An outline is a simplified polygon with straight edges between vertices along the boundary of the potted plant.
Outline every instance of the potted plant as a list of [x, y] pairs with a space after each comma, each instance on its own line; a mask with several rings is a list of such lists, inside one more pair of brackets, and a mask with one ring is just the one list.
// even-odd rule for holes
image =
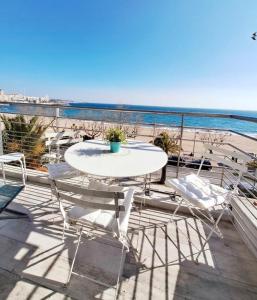
[[[170, 137], [168, 133], [166, 132], [162, 132], [153, 140], [154, 145], [160, 147], [164, 151], [168, 154], [166, 155], [177, 153], [179, 152], [180, 147], [177, 143], [177, 139], [173, 137]], [[164, 184], [166, 179], [167, 165], [167, 163], [162, 169], [161, 178], [159, 182], [159, 183]]]
[[112, 153], [116, 153], [119, 152], [120, 148], [120, 144], [126, 142], [126, 136], [123, 130], [119, 128], [111, 128], [107, 130], [106, 136], [106, 140], [110, 142], [110, 150]]

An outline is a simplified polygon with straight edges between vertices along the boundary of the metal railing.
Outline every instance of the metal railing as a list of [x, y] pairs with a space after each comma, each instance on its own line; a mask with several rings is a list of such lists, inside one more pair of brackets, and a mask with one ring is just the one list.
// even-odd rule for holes
[[[227, 114], [213, 114], [190, 112], [145, 110], [113, 108], [112, 109], [76, 107], [67, 105], [60, 105], [21, 103], [14, 103], [0, 102], [0, 113], [5, 114], [20, 114], [30, 116], [36, 116], [43, 117], [46, 124], [51, 123], [49, 130], [58, 133], [65, 131], [72, 131], [76, 135], [85, 136], [86, 134], [99, 136], [103, 135], [105, 128], [110, 124], [114, 123], [126, 129], [128, 136], [133, 138], [138, 137], [142, 137], [152, 139], [162, 130], [167, 129], [172, 130], [183, 147], [183, 142], [193, 142], [191, 153], [195, 154], [195, 146], [204, 140], [197, 138], [197, 133], [204, 130], [207, 131], [224, 132], [234, 134], [243, 137], [248, 141], [250, 140], [257, 143], [257, 138], [231, 129], [227, 129], [186, 126], [184, 119], [188, 117], [218, 119], [241, 120], [246, 122], [250, 122], [256, 126], [257, 133], [257, 118]], [[195, 131], [194, 139], [184, 137], [184, 132], [189, 129]], [[165, 123], [159, 121], [157, 116], [162, 118], [167, 119]], [[92, 120], [94, 124], [87, 124], [82, 121]], [[59, 120], [70, 120], [68, 124]], [[167, 117], [172, 117], [171, 121], [169, 124]], [[156, 122], [148, 122], [151, 115], [151, 120]], [[239, 151], [244, 151], [241, 146]], [[144, 132], [140, 129], [144, 126]], [[60, 134], [60, 139], [64, 138]], [[100, 122], [101, 125], [95, 125]], [[10, 136], [13, 134], [10, 132]], [[233, 146], [238, 147], [238, 145]]]
[[[6, 128], [1, 124], [0, 149], [3, 153], [19, 151], [25, 152], [28, 167], [40, 170], [45, 170], [44, 165], [48, 162], [62, 160], [65, 150], [74, 143], [91, 138], [104, 138], [106, 128], [113, 125], [121, 127], [125, 130], [129, 138], [143, 140], [148, 142], [153, 140], [162, 130], [168, 130], [180, 146], [181, 150], [170, 158], [168, 166], [168, 176], [180, 176], [194, 171], [199, 165], [202, 154], [202, 143], [209, 142], [218, 144], [246, 154], [254, 161], [256, 160], [254, 153], [249, 153], [247, 146], [252, 143], [251, 149], [257, 148], [257, 137], [233, 130], [233, 126], [226, 130], [219, 128], [196, 127], [188, 126], [185, 121], [187, 117], [202, 118], [209, 118], [213, 120], [227, 119], [232, 122], [238, 120], [252, 124], [257, 127], [257, 118], [244, 116], [190, 112], [145, 110], [114, 108], [110, 109], [102, 108], [88, 108], [76, 106], [60, 105], [16, 103], [0, 102], [0, 114], [13, 116], [19, 114], [27, 116], [38, 116], [47, 128], [41, 136], [35, 135], [22, 131], [22, 125], [18, 131]], [[234, 180], [226, 166], [218, 165], [211, 162], [211, 169], [207, 165], [203, 175], [215, 183], [229, 188]], [[256, 172], [247, 172], [244, 177], [244, 183], [239, 187], [240, 197], [249, 202], [252, 208], [257, 211], [254, 203], [257, 199], [256, 184]], [[203, 132], [224, 136], [224, 141], [212, 141], [210, 137], [203, 137]], [[240, 137], [244, 144], [231, 143], [228, 139], [229, 135]], [[156, 180], [159, 175], [158, 171], [152, 178]], [[188, 130], [193, 132], [188, 136]]]
[[[111, 126], [118, 126], [124, 130], [129, 138], [150, 142], [163, 131], [168, 131], [179, 146], [180, 151], [170, 156], [167, 168], [167, 177], [178, 177], [197, 171], [202, 155], [203, 143], [210, 143], [240, 152], [248, 155], [252, 162], [239, 185], [232, 211], [236, 221], [236, 227], [247, 236], [246, 232], [254, 232], [249, 235], [257, 248], [257, 243], [252, 224], [257, 228], [257, 156], [257, 137], [233, 130], [233, 122], [244, 122], [257, 131], [257, 118], [230, 114], [214, 114], [190, 112], [144, 110], [117, 108], [113, 109], [101, 108], [87, 108], [78, 106], [41, 104], [13, 103], [0, 102], [0, 114], [13, 117], [20, 113], [28, 118], [22, 125], [20, 121], [11, 120], [12, 126], [6, 128], [1, 121], [0, 142], [0, 154], [11, 152], [24, 152], [28, 168], [46, 171], [45, 163], [62, 161], [65, 150], [73, 144], [91, 138], [104, 138], [106, 129]], [[226, 165], [218, 164], [208, 160], [204, 165], [200, 175], [227, 189], [231, 189], [238, 175]], [[34, 125], [33, 132], [29, 131], [28, 121], [33, 116], [38, 116], [40, 120], [46, 127], [44, 133], [38, 135]], [[208, 118], [214, 126], [191, 126], [187, 122], [187, 118]], [[223, 119], [229, 120], [230, 129], [217, 128], [216, 124]], [[152, 181], [157, 181], [160, 176], [160, 172], [151, 175]], [[247, 215], [247, 222], [243, 220], [242, 211], [244, 216]], [[241, 208], [239, 209], [236, 200], [240, 202]], [[239, 143], [236, 139], [231, 137], [241, 138]], [[213, 139], [216, 134], [217, 138]]]

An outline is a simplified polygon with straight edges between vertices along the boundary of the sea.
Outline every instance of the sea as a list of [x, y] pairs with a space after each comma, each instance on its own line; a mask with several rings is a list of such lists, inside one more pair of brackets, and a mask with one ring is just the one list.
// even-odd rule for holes
[[[255, 122], [244, 121], [235, 119], [208, 117], [198, 117], [184, 116], [184, 126], [195, 128], [211, 128], [223, 130], [231, 130], [255, 136], [257, 133], [257, 111], [236, 110], [220, 109], [195, 108], [152, 106], [117, 104], [110, 104], [73, 102], [69, 104], [72, 109], [67, 110], [67, 117], [73, 117], [79, 114], [78, 110], [76, 110], [76, 107], [84, 107], [88, 109], [97, 109], [96, 111], [91, 111], [92, 117], [96, 117], [95, 115], [100, 114], [98, 109], [102, 109], [106, 116], [106, 119], [110, 118], [111, 120], [115, 120], [115, 113], [113, 112], [108, 115], [105, 110], [120, 109], [136, 111], [131, 113], [130, 120], [141, 122], [147, 125], [156, 123], [171, 126], [177, 126], [181, 124], [181, 115], [170, 115], [169, 112], [186, 113], [218, 114], [227, 115], [234, 115], [253, 118], [256, 118]], [[155, 114], [156, 110], [157, 112], [168, 113], [166, 114]], [[122, 117], [116, 112], [116, 118]], [[148, 111], [148, 113], [144, 113], [144, 111]]]
[[[80, 102], [71, 101], [73, 102], [67, 102], [68, 107], [66, 106], [59, 109], [59, 116], [64, 118], [92, 120], [103, 120], [112, 122], [119, 121], [130, 123], [141, 123], [146, 125], [155, 124], [161, 124], [165, 126], [179, 126], [181, 123], [181, 113], [196, 113], [209, 114], [234, 115], [246, 117], [255, 118], [255, 122], [245, 121], [234, 119], [212, 117], [186, 116], [184, 118], [184, 126], [195, 128], [209, 128], [223, 130], [230, 130], [254, 136], [257, 136], [257, 111], [236, 110], [222, 109], [192, 108], [173, 107], [153, 106], [132, 105], [120, 104], [111, 104]], [[10, 105], [0, 104], [0, 113], [21, 113], [33, 115], [53, 116], [57, 113], [48, 106], [47, 110], [35, 105], [21, 105], [17, 103], [8, 104]], [[130, 113], [122, 113], [116, 110], [119, 109], [130, 110]], [[156, 114], [156, 112], [160, 112], [162, 114]], [[173, 111], [173, 115], [168, 113]]]

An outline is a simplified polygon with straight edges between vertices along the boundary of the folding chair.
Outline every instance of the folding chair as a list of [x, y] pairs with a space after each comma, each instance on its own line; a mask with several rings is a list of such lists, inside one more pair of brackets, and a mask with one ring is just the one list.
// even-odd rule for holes
[[[166, 185], [173, 188], [181, 197], [181, 198], [170, 220], [173, 221], [179, 209], [183, 203], [187, 206], [191, 214], [200, 220], [210, 228], [210, 231], [205, 240], [195, 260], [197, 260], [211, 237], [213, 233], [215, 233], [222, 238], [222, 234], [218, 227], [218, 225], [223, 215], [229, 204], [231, 197], [237, 192], [239, 183], [244, 172], [248, 171], [245, 163], [251, 160], [247, 155], [228, 150], [220, 147], [216, 147], [208, 144], [204, 144], [205, 150], [197, 174], [192, 174], [176, 179], [170, 179], [166, 181]], [[217, 185], [211, 184], [209, 180], [201, 178], [200, 175], [204, 160], [208, 158], [221, 163], [232, 170], [232, 175], [237, 179], [232, 183], [233, 187], [229, 189], [225, 189]], [[216, 220], [214, 218], [211, 212], [217, 208], [221, 210]], [[231, 161], [232, 157], [237, 158], [237, 160]]]
[[[99, 182], [90, 182], [88, 189], [81, 188], [76, 186], [66, 185], [55, 180], [51, 181], [53, 191], [59, 202], [60, 209], [63, 219], [63, 237], [64, 239], [65, 229], [70, 226], [74, 226], [79, 229], [79, 233], [77, 245], [70, 269], [66, 285], [70, 280], [81, 240], [82, 233], [84, 232], [87, 236], [91, 237], [93, 236], [105, 239], [116, 239], [122, 244], [120, 263], [118, 272], [118, 276], [116, 284], [116, 295], [124, 261], [124, 249], [127, 253], [129, 250], [129, 245], [127, 237], [128, 224], [130, 213], [132, 206], [134, 190], [130, 188], [121, 192], [121, 187], [104, 185]], [[74, 206], [67, 211], [65, 211], [63, 200], [66, 200]], [[90, 277], [84, 276], [93, 281], [105, 286], [108, 286], [106, 284]], [[106, 235], [100, 234], [98, 230], [99, 230]], [[89, 226], [90, 231], [85, 229]]]
[[5, 163], [15, 162], [19, 162], [21, 167], [22, 179], [24, 187], [26, 184], [26, 179], [27, 175], [26, 170], [26, 164], [25, 157], [23, 153], [15, 152], [16, 153], [12, 153], [0, 155], [0, 163], [2, 166], [2, 171], [4, 183], [6, 182], [6, 180], [4, 166]]
[[[11, 203], [21, 191], [25, 188], [26, 182], [26, 164], [25, 157], [23, 153], [16, 152], [14, 153], [4, 154], [0, 155], [0, 163], [2, 168], [3, 182], [4, 183], [0, 183], [0, 213], [1, 215], [0, 220], [25, 218], [29, 218], [27, 214], [10, 208], [8, 207]], [[11, 162], [19, 162], [21, 167], [22, 179], [22, 185], [6, 183], [6, 179], [4, 165], [5, 163], [9, 163]]]
[[[81, 172], [73, 168], [68, 164], [66, 162], [62, 162], [60, 163], [56, 163], [46, 164], [46, 166], [48, 170], [48, 178], [50, 181], [53, 180], [58, 180], [69, 179], [81, 176]], [[53, 191], [51, 195], [51, 200], [53, 200]], [[82, 184], [84, 180], [83, 178], [82, 182]]]
[[50, 179], [60, 180], [61, 179], [67, 179], [80, 176], [81, 174], [79, 171], [73, 168], [65, 162], [60, 162], [62, 163], [57, 163], [47, 164], [46, 166], [48, 170], [48, 175]]

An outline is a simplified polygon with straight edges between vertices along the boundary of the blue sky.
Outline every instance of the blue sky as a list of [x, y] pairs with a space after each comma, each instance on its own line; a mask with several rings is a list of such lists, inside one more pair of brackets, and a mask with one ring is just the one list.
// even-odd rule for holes
[[50, 97], [99, 102], [107, 102], [153, 105], [247, 109], [257, 110], [257, 43], [250, 38], [251, 33], [257, 30], [257, 0], [128, 0], [75, 0], [71, 1], [47, 0], [42, 1], [28, 0], [1, 1], [0, 36], [1, 40], [0, 55], [0, 87], [8, 92], [17, 91], [32, 95], [44, 95], [48, 93]]

